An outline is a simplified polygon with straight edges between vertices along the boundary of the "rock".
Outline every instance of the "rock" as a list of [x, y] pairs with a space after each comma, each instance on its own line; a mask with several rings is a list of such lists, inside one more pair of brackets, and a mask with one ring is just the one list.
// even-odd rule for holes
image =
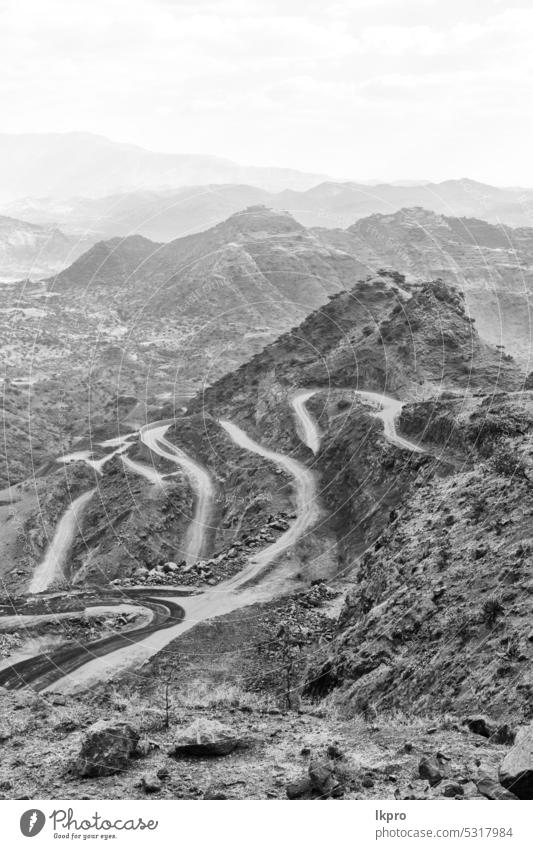
[[3, 725], [1, 726], [0, 727], [0, 742], [4, 742], [8, 740], [12, 737], [12, 733], [11, 729], [4, 725]]
[[506, 745], [510, 745], [514, 743], [516, 735], [513, 729], [507, 724], [502, 724], [492, 736], [492, 741], [496, 743]]
[[309, 799], [313, 798], [313, 785], [309, 777], [304, 777], [287, 785], [286, 792], [287, 798], [291, 800], [302, 799]]
[[166, 780], [170, 777], [170, 773], [169, 769], [165, 766], [162, 767], [158, 769], [156, 774], [158, 778], [162, 780]]
[[240, 741], [233, 731], [217, 721], [200, 718], [196, 720], [185, 729], [178, 731], [173, 744], [168, 753], [172, 757], [203, 756], [225, 756], [234, 750]]
[[148, 794], [156, 793], [161, 791], [162, 787], [161, 781], [156, 773], [147, 773], [141, 777], [139, 784], [140, 787]]
[[204, 792], [203, 796], [204, 800], [227, 800], [228, 798], [227, 794], [221, 788], [214, 785], [209, 785]]
[[477, 714], [466, 717], [463, 721], [463, 725], [466, 725], [471, 732], [487, 738], [491, 737], [495, 730], [496, 730], [492, 722], [484, 715]]
[[432, 788], [437, 785], [443, 780], [443, 775], [440, 769], [440, 765], [435, 759], [431, 760], [423, 757], [419, 764], [418, 771], [421, 778], [427, 780]]
[[448, 798], [452, 798], [456, 796], [464, 796], [464, 790], [461, 784], [452, 782], [445, 785], [442, 790], [442, 795]]
[[138, 741], [135, 752], [135, 756], [140, 758], [148, 756], [151, 752], [159, 748], [159, 744], [152, 740], [146, 737], [143, 737]]
[[518, 730], [514, 744], [504, 759], [499, 770], [499, 782], [520, 799], [529, 800], [533, 799], [533, 725], [528, 725]]
[[503, 787], [499, 783], [488, 776], [482, 776], [475, 782], [478, 792], [486, 798], [490, 800], [516, 800], [517, 796], [507, 790]]
[[365, 775], [361, 780], [361, 784], [364, 788], [369, 789], [374, 787], [374, 781], [371, 776], [367, 775]]
[[327, 750], [327, 754], [329, 758], [334, 760], [337, 759], [341, 759], [345, 756], [343, 752], [337, 743], [333, 743], [328, 745]]
[[139, 734], [129, 723], [109, 722], [100, 720], [89, 727], [84, 736], [80, 752], [73, 768], [74, 773], [80, 777], [100, 777], [115, 774], [125, 769], [130, 758], [135, 755]]
[[312, 787], [316, 794], [320, 798], [326, 799], [332, 796], [337, 797], [343, 793], [343, 789], [335, 773], [335, 764], [328, 760], [314, 759], [310, 763], [308, 772]]

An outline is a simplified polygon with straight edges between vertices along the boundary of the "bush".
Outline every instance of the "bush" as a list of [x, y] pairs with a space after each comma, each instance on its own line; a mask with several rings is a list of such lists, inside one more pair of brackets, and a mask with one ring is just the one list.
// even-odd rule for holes
[[492, 597], [484, 602], [482, 609], [482, 620], [489, 628], [494, 626], [499, 616], [503, 614], [504, 609], [499, 599]]
[[490, 461], [489, 465], [497, 474], [510, 477], [515, 476], [523, 477], [525, 474], [525, 468], [521, 453], [512, 446], [507, 443], [499, 443], [496, 447]]

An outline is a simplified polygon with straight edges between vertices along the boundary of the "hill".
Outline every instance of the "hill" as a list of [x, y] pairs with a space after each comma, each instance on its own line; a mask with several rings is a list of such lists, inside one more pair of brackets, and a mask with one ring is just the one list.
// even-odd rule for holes
[[66, 234], [53, 226], [42, 226], [0, 215], [0, 281], [14, 281], [22, 279], [30, 279], [35, 280], [53, 274], [67, 266], [91, 244], [92, 240], [82, 236], [78, 237]]
[[5, 202], [28, 197], [68, 198], [74, 196], [97, 197], [134, 190], [178, 188], [182, 186], [217, 183], [251, 183], [275, 191], [286, 188], [304, 189], [319, 182], [324, 176], [303, 173], [295, 170], [279, 168], [243, 167], [231, 161], [213, 156], [158, 153], [130, 144], [118, 143], [101, 136], [85, 133], [35, 134], [0, 134], [0, 198]]

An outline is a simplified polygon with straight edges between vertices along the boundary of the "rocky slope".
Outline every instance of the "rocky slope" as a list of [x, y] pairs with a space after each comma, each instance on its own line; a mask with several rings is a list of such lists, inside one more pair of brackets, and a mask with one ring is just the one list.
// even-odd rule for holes
[[531, 719], [531, 542], [529, 530], [531, 511], [533, 401], [529, 393], [485, 398], [409, 405], [402, 416], [403, 430], [414, 434], [437, 456], [446, 457], [453, 448], [454, 471], [444, 477], [417, 478], [409, 498], [392, 512], [389, 525], [362, 558], [355, 588], [348, 595], [328, 657], [316, 663], [308, 676], [308, 691], [320, 696], [335, 690], [356, 711], [398, 709], [416, 711], [485, 712], [514, 723]]
[[514, 228], [470, 217], [452, 217], [418, 207], [404, 209], [388, 214], [376, 214], [358, 221], [344, 231], [322, 231], [325, 242], [356, 256], [369, 267], [390, 267], [404, 273], [410, 282], [439, 278], [460, 287], [465, 295], [467, 308], [476, 321], [477, 330], [483, 338], [495, 345], [502, 345], [529, 370], [531, 329], [529, 301], [532, 288], [533, 230], [529, 227]]
[[[52, 586], [69, 596], [74, 588], [95, 602], [112, 585], [116, 593], [128, 593], [133, 583], [153, 591], [159, 585], [183, 585], [204, 592], [238, 573], [295, 519], [294, 482], [278, 464], [234, 444], [218, 422], [228, 418], [262, 445], [307, 465], [318, 483], [319, 519], [283, 558], [290, 572], [291, 584], [278, 586], [268, 603], [256, 603], [193, 628], [142, 666], [94, 689], [91, 717], [115, 721], [121, 712], [132, 726], [131, 740], [141, 731], [155, 736], [140, 756], [149, 764], [150, 774], [128, 755], [120, 766], [119, 793], [210, 796], [205, 770], [194, 760], [168, 777], [151, 774], [164, 769], [163, 754], [185, 732], [169, 704], [178, 704], [187, 687], [232, 690], [208, 705], [209, 717], [229, 723], [229, 736], [257, 736], [251, 763], [238, 747], [212, 774], [228, 794], [246, 797], [480, 797], [500, 792], [494, 778], [512, 735], [479, 739], [463, 724], [464, 713], [488, 712], [487, 727], [512, 729], [530, 717], [530, 554], [527, 528], [533, 461], [530, 444], [533, 405], [521, 392], [524, 374], [510, 357], [480, 340], [459, 292], [439, 280], [408, 289], [401, 273], [384, 272], [333, 295], [317, 310], [235, 370], [197, 394], [168, 426], [167, 438], [210, 472], [216, 499], [208, 528], [205, 559], [189, 564], [178, 558], [194, 505], [191, 481], [181, 471], [158, 487], [111, 459], [99, 479], [82, 462], [58, 468], [56, 463], [43, 466], [34, 486], [17, 486], [1, 507], [7, 531], [0, 541], [11, 574], [4, 577], [13, 595], [25, 586], [65, 503], [96, 483], [62, 578]], [[75, 765], [96, 732], [78, 700], [60, 696], [61, 763], [55, 755], [46, 760], [56, 789], [78, 793], [81, 781], [91, 795], [110, 793], [106, 776], [83, 773]], [[148, 420], [173, 419], [176, 405], [152, 395], [141, 405], [142, 387], [73, 447], [82, 450]], [[398, 425], [423, 451], [393, 441], [357, 389], [384, 392], [405, 402]], [[319, 422], [321, 446], [315, 455], [303, 444], [290, 401], [298, 387], [318, 390], [306, 408]], [[42, 759], [42, 728], [51, 722], [46, 696], [40, 713], [24, 706], [29, 759]], [[41, 786], [24, 762], [14, 764], [2, 792], [15, 795], [21, 786], [35, 794]], [[177, 470], [168, 461], [151, 457], [140, 441], [129, 454], [131, 460], [152, 464], [161, 476]], [[11, 629], [4, 647], [6, 662], [31, 647]], [[251, 215], [258, 228], [246, 233], [248, 252], [264, 246], [261, 216]], [[57, 291], [76, 298], [91, 277], [61, 281]], [[290, 220], [279, 220], [272, 239], [300, 237]], [[197, 719], [207, 707], [194, 697], [180, 719]], [[15, 599], [25, 612], [39, 612], [43, 599]], [[5, 740], [15, 743], [24, 732], [16, 722], [7, 729]], [[227, 792], [231, 769], [240, 790]], [[241, 237], [240, 222], [230, 222], [236, 242]], [[111, 378], [99, 370], [100, 393]], [[97, 298], [103, 298], [104, 279], [96, 281]], [[239, 705], [245, 705], [246, 723], [240, 723]], [[292, 712], [303, 701], [302, 721]], [[109, 352], [110, 365], [123, 355]], [[361, 724], [354, 747], [354, 722]]]
[[25, 279], [37, 280], [62, 270], [86, 250], [93, 240], [84, 234], [79, 236], [66, 234], [52, 225], [44, 226], [0, 215], [0, 283]]

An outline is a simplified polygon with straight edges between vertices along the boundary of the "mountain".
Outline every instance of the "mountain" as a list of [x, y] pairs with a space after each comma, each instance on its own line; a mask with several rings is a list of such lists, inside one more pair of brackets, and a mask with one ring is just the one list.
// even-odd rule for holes
[[382, 533], [362, 556], [355, 582], [347, 597], [339, 619], [337, 633], [329, 647], [316, 658], [308, 674], [307, 691], [320, 699], [333, 694], [348, 712], [378, 714], [398, 710], [441, 717], [447, 711], [460, 718], [480, 712], [519, 725], [530, 720], [530, 687], [528, 677], [532, 648], [528, 633], [532, 605], [527, 593], [531, 541], [527, 515], [532, 508], [531, 497], [533, 408], [530, 397], [501, 394], [495, 398], [492, 394], [473, 405], [462, 398], [408, 404], [401, 416], [401, 429], [419, 440], [436, 456], [454, 459], [453, 474], [421, 475], [413, 481], [409, 498], [397, 502]]
[[82, 237], [78, 238], [64, 233], [55, 227], [40, 226], [0, 215], [0, 281], [27, 279], [37, 279], [53, 274], [67, 266], [88, 247], [92, 240]]
[[439, 215], [458, 218], [473, 217], [493, 223], [519, 227], [531, 226], [533, 221], [528, 211], [533, 197], [533, 190], [497, 188], [465, 179], [434, 184], [402, 186], [388, 184], [371, 186], [362, 184], [323, 182], [306, 190], [267, 191], [263, 182], [257, 181], [258, 185], [222, 184], [193, 185], [171, 190], [157, 191], [151, 188], [98, 197], [37, 197], [34, 190], [31, 196], [3, 203], [0, 207], [6, 214], [41, 224], [58, 226], [66, 232], [93, 236], [93, 241], [122, 235], [141, 234], [155, 241], [169, 241], [181, 236], [207, 229], [248, 206], [262, 204], [281, 212], [287, 211], [307, 227], [347, 228], [357, 220], [374, 214], [393, 215], [404, 207], [422, 207]]
[[[530, 720], [531, 606], [529, 584], [533, 401], [515, 361], [480, 338], [467, 312], [462, 292], [440, 280], [409, 285], [400, 272], [385, 269], [338, 292], [312, 289], [313, 272], [328, 287], [351, 275], [354, 258], [331, 252], [292, 218], [253, 208], [206, 233], [166, 247], [139, 237], [96, 246], [68, 270], [33, 293], [49, 311], [47, 337], [19, 328], [18, 345], [26, 339], [45, 376], [32, 384], [31, 400], [40, 404], [37, 422], [20, 396], [10, 426], [29, 426], [34, 440], [57, 411], [47, 457], [30, 443], [27, 478], [4, 492], [0, 505], [0, 566], [7, 595], [0, 603], [2, 661], [0, 697], [7, 717], [33, 706], [24, 683], [40, 691], [35, 734], [28, 744], [22, 726], [12, 725], [6, 743], [23, 755], [9, 766], [14, 786], [37, 798], [42, 779], [25, 756], [27, 744], [57, 777], [58, 794], [103, 794], [101, 733], [138, 735], [155, 724], [158, 746], [144, 748], [142, 767], [128, 758], [113, 780], [117, 795], [138, 798], [146, 792], [139, 770], [161, 771], [184, 723], [225, 719], [225, 739], [261, 733], [268, 744], [255, 747], [252, 759], [235, 747], [228, 786], [226, 761], [186, 763], [195, 784], [178, 783], [183, 798], [220, 796], [218, 786], [244, 797], [293, 798], [479, 798], [502, 791], [496, 774], [519, 725]], [[215, 258], [225, 246], [254, 261], [253, 296], [272, 285], [290, 294], [296, 268], [322, 303], [295, 326], [217, 380], [199, 373], [199, 391], [178, 405], [176, 373], [186, 354], [161, 369], [176, 321], [182, 302], [178, 279], [165, 288], [177, 257], [200, 270], [183, 285], [200, 287], [196, 310], [214, 318], [202, 280], [222, 273]], [[248, 278], [237, 267], [225, 284], [237, 303], [245, 297]], [[75, 766], [96, 754], [90, 774], [65, 768], [65, 751]], [[27, 592], [44, 566], [50, 569], [43, 592]], [[228, 319], [223, 315], [204, 343], [212, 346]], [[49, 752], [50, 723], [64, 745]], [[190, 557], [191, 531], [200, 531], [199, 545]], [[159, 272], [161, 288], [150, 285]]]
[[198, 379], [209, 371], [210, 379], [236, 365], [268, 341], [302, 319], [311, 309], [325, 303], [329, 295], [345, 287], [367, 271], [355, 258], [324, 244], [290, 216], [272, 211], [262, 206], [254, 206], [232, 216], [224, 222], [204, 232], [161, 244], [136, 236], [99, 243], [47, 284], [49, 291], [60, 295], [62, 303], [77, 309], [107, 310], [110, 306], [120, 311], [121, 320], [135, 334], [156, 323], [158, 338], [166, 336], [169, 349], [181, 361], [182, 377]]
[[20, 198], [45, 196], [57, 199], [81, 196], [92, 198], [133, 190], [177, 188], [181, 186], [217, 183], [250, 183], [275, 191], [285, 188], [305, 189], [323, 179], [323, 175], [306, 174], [295, 170], [279, 168], [244, 167], [230, 161], [212, 156], [158, 153], [133, 145], [114, 142], [103, 137], [86, 133], [37, 134], [0, 134], [0, 199], [5, 202]]
[[502, 345], [530, 371], [531, 365], [531, 322], [529, 312], [529, 302], [533, 288], [533, 228], [515, 228], [492, 224], [476, 218], [459, 218], [442, 215], [417, 207], [386, 215], [376, 214], [358, 221], [344, 231], [320, 231], [325, 242], [350, 253], [369, 267], [390, 267], [402, 272], [412, 281], [441, 278], [461, 287], [465, 294], [467, 308], [476, 321], [476, 326], [481, 336], [496, 345]]
[[35, 462], [38, 466], [60, 440], [67, 450], [79, 431], [101, 426], [116, 399], [152, 398], [166, 394], [180, 406], [183, 396], [240, 365], [281, 333], [298, 324], [313, 308], [325, 303], [329, 296], [366, 274], [366, 268], [344, 252], [326, 246], [291, 217], [254, 206], [209, 230], [162, 245], [137, 235], [95, 244], [67, 269], [44, 282], [27, 287], [14, 286], [5, 290], [0, 333], [5, 342], [3, 413], [6, 425], [2, 477], [5, 482], [21, 480]]
[[457, 217], [474, 216], [497, 224], [501, 222], [514, 226], [528, 226], [532, 224], [529, 204], [533, 198], [533, 190], [495, 187], [467, 179], [461, 179], [412, 186], [384, 184], [370, 186], [354, 183], [327, 182], [314, 186], [303, 192], [285, 191], [280, 198], [285, 207], [307, 226], [347, 227], [357, 219], [376, 213], [391, 214], [404, 207], [422, 207], [439, 214]]

